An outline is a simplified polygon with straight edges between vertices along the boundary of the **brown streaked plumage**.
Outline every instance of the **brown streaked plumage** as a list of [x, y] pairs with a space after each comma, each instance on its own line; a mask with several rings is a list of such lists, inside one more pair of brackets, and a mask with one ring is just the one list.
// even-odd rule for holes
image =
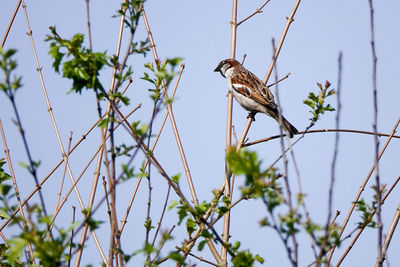
[[[278, 107], [274, 100], [274, 97], [267, 86], [251, 72], [245, 68], [237, 61], [233, 59], [227, 59], [220, 62], [214, 71], [222, 73], [220, 74], [227, 79], [228, 85], [230, 91], [241, 106], [253, 114], [259, 112], [264, 113], [272, 117], [279, 123], [280, 118]], [[282, 127], [291, 138], [298, 133], [297, 129], [282, 116]]]

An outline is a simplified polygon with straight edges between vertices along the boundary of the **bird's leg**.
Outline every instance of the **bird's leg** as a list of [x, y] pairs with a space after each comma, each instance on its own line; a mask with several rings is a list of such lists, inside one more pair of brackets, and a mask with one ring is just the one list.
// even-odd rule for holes
[[255, 122], [255, 118], [256, 112], [253, 111], [249, 113], [247, 117], [248, 119], [251, 118], [253, 122], [254, 120]]

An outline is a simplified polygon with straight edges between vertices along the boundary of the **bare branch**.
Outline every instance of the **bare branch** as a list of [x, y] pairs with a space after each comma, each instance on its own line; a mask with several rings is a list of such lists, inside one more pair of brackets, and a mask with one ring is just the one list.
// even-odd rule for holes
[[[343, 254], [336, 265], [336, 266], [340, 266], [344, 259], [350, 251], [353, 246], [358, 239], [361, 234], [366, 227], [365, 224], [363, 227], [359, 228], [359, 230], [355, 237], [354, 237], [352, 241]], [[381, 205], [382, 204], [383, 205], [385, 201], [400, 180], [400, 175], [395, 181], [382, 199]], [[375, 213], [375, 212], [372, 215], [372, 217]]]
[[[366, 185], [375, 169], [375, 164], [374, 164], [371, 169], [360, 188], [347, 215], [338, 235], [339, 239], [342, 235], [352, 214], [359, 199], [361, 195], [364, 190]], [[400, 117], [399, 117], [389, 137], [381, 150], [379, 155], [378, 157], [378, 161], [379, 161], [386, 149], [392, 139], [393, 136], [400, 122]], [[335, 245], [330, 251], [327, 261], [326, 266], [329, 266], [329, 264], [335, 249]]]
[[381, 214], [381, 197], [382, 199], [381, 190], [379, 172], [379, 162], [378, 158], [379, 150], [379, 140], [377, 134], [378, 105], [377, 102], [377, 77], [376, 79], [377, 71], [377, 58], [375, 48], [374, 18], [374, 14], [373, 1], [369, 0], [370, 20], [370, 31], [371, 37], [370, 45], [371, 43], [372, 65], [372, 79], [373, 101], [373, 121], [372, 125], [374, 133], [375, 153], [374, 157], [375, 163], [375, 181], [377, 200], [377, 208], [376, 212], [377, 220], [377, 243], [378, 255], [376, 265], [377, 266], [381, 267], [384, 260], [382, 256], [382, 238], [383, 226]]
[[[177, 144], [182, 161], [185, 171], [185, 172], [189, 185], [194, 204], [197, 206], [198, 205], [198, 201], [191, 175], [187, 161], [181, 141], [177, 127], [175, 119], [170, 101], [166, 101], [167, 105], [167, 108], [169, 116], [174, 133]], [[151, 32], [149, 24], [144, 8], [142, 8], [142, 13], [143, 19], [145, 23], [149, 38], [152, 45], [152, 48], [155, 61], [158, 62], [160, 61], [156, 50], [154, 41], [153, 36]], [[166, 86], [164, 81], [162, 81], [162, 88], [164, 97], [166, 100], [169, 98], [166, 90]]]
[[[12, 180], [16, 198], [18, 203], [20, 213], [21, 213], [22, 220], [24, 227], [24, 229], [27, 229], [27, 223], [23, 209], [20, 197], [20, 195], [13, 167], [11, 160], [11, 158], [7, 144], [3, 127], [1, 120], [0, 121], [0, 130], [3, 142], [4, 147], [4, 151], [6, 155]], [[32, 246], [32, 245], [29, 241], [28, 245], [31, 258], [33, 261], [35, 260], [34, 256], [34, 252]]]
[[255, 15], [259, 13], [262, 13], [262, 9], [268, 4], [270, 0], [267, 0], [261, 7], [257, 8], [255, 12], [254, 12], [244, 19], [242, 20], [238, 23], [237, 22], [237, 26], [238, 26], [249, 19]]
[[19, 0], [15, 9], [12, 17], [10, 21], [5, 34], [2, 41], [1, 46], [2, 47], [4, 47], [4, 45], [8, 36], [10, 30], [15, 18], [18, 11], [20, 7], [22, 0]]
[[294, 6], [290, 15], [287, 19], [287, 21], [283, 31], [275, 52], [274, 59], [271, 63], [263, 81], [265, 85], [267, 83], [269, 79], [278, 57], [281, 49], [283, 45], [285, 38], [291, 24], [294, 20], [294, 16], [301, 1], [302, 0], [297, 0]]
[[[336, 131], [335, 138], [333, 157], [331, 165], [331, 176], [329, 189], [328, 196], [328, 213], [327, 220], [325, 228], [325, 234], [322, 248], [320, 255], [320, 259], [327, 252], [322, 250], [327, 246], [329, 235], [330, 223], [332, 211], [333, 197], [333, 189], [335, 181], [335, 176], [337, 157], [338, 153], [339, 139], [339, 132]], [[341, 89], [342, 67], [342, 54], [340, 51], [338, 59], [338, 84], [336, 93], [337, 99], [337, 105], [335, 121], [336, 121], [336, 128], [339, 129], [340, 125], [341, 101], [340, 97]]]
[[[365, 131], [348, 129], [319, 129], [317, 130], [301, 131], [297, 134], [310, 134], [315, 133], [334, 132], [355, 133], [359, 134], [374, 135], [374, 133], [369, 131]], [[272, 140], [279, 138], [280, 138], [280, 135], [277, 135], [265, 138], [243, 144], [244, 147], [246, 147], [254, 145]], [[390, 134], [382, 133], [378, 133], [376, 134], [380, 137], [389, 137], [392, 135]], [[393, 135], [392, 138], [400, 138], [400, 136], [398, 135]]]

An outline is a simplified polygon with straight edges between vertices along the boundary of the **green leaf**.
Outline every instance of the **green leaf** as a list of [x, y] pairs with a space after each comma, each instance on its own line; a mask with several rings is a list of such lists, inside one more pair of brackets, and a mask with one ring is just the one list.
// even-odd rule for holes
[[76, 70], [79, 78], [83, 80], [88, 80], [90, 77], [88, 73], [83, 69], [77, 68]]
[[169, 258], [177, 262], [178, 263], [183, 264], [184, 262], [184, 258], [177, 252], [172, 252], [168, 255], [168, 259]]
[[0, 211], [0, 217], [2, 220], [5, 219], [9, 219], [10, 217], [9, 216], [5, 211], [1, 210]]
[[207, 230], [203, 230], [200, 232], [200, 236], [206, 238], [212, 238], [213, 237], [212, 234], [210, 234]]
[[197, 250], [198, 248], [198, 251], [202, 251], [206, 243], [206, 242], [207, 241], [203, 240], [199, 242], [198, 246]]
[[178, 215], [179, 217], [178, 224], [179, 226], [187, 215], [188, 217], [188, 208], [186, 204], [179, 203], [182, 204], [176, 208], [178, 208]]
[[23, 162], [18, 162], [18, 165], [23, 168], [28, 169], [29, 169], [29, 165]]
[[152, 226], [152, 220], [148, 218], [147, 220], [146, 218], [144, 225], [146, 230], [148, 231], [154, 228], [154, 226]]
[[181, 174], [178, 174], [176, 175], [171, 178], [174, 183], [178, 184], [181, 176]]
[[9, 249], [5, 253], [10, 260], [12, 262], [18, 260], [21, 256], [25, 247], [27, 246], [28, 242], [27, 240], [19, 237], [18, 237], [11, 239], [11, 245]]
[[254, 259], [260, 263], [263, 264], [265, 260], [264, 259], [264, 258], [260, 256], [258, 254], [254, 256]]
[[254, 176], [254, 175], [258, 176], [260, 172], [260, 163], [257, 156], [256, 152], [251, 152], [247, 150], [243, 149], [238, 153], [237, 151], [236, 153], [236, 148], [233, 147], [228, 150], [227, 159], [229, 166], [230, 169], [233, 173], [238, 174], [243, 174], [247, 176]]
[[239, 251], [232, 260], [233, 266], [236, 267], [252, 267], [254, 263], [255, 260], [252, 255], [249, 251]]
[[210, 204], [204, 201], [203, 202], [199, 204], [199, 205], [195, 207], [195, 209], [197, 213], [197, 215], [200, 215], [201, 216], [205, 214], [211, 206]]
[[271, 225], [267, 217], [264, 217], [263, 219], [259, 221], [260, 226], [263, 226], [261, 227], [266, 226], [270, 226]]
[[154, 72], [154, 68], [153, 63], [145, 63], [144, 66]]
[[167, 62], [173, 66], [173, 67], [177, 65], [181, 62], [182, 62], [183, 59], [179, 57], [174, 58], [168, 59], [167, 58]]
[[180, 202], [175, 200], [173, 200], [172, 202], [171, 200], [171, 205], [167, 208], [170, 210], [171, 210], [175, 207], [180, 204]]
[[189, 234], [189, 236], [196, 230], [197, 226], [196, 222], [191, 218], [188, 218], [186, 222], [186, 227], [187, 231]]
[[6, 196], [8, 194], [12, 187], [9, 185], [4, 184], [0, 184], [0, 193], [2, 196]]
[[110, 118], [108, 117], [104, 119], [99, 122], [97, 126], [100, 128], [107, 128], [108, 126], [108, 125]]
[[0, 159], [0, 184], [7, 180], [11, 179], [11, 177], [8, 173], [7, 174], [4, 170], [2, 166], [6, 163], [4, 160], [5, 159]]

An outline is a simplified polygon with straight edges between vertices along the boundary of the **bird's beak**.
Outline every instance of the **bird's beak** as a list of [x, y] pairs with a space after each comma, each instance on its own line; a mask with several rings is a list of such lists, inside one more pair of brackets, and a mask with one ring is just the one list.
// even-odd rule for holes
[[214, 72], [220, 72], [221, 70], [222, 65], [221, 62], [220, 62], [216, 68], [215, 67]]

